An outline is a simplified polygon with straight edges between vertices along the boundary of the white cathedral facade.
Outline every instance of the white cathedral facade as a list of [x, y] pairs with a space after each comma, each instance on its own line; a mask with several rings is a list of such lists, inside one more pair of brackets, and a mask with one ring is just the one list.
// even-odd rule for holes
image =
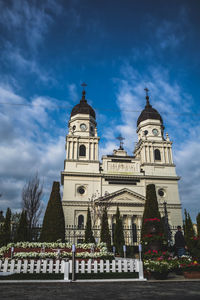
[[169, 224], [172, 228], [178, 225], [182, 224], [182, 219], [181, 206], [178, 188], [178, 180], [181, 178], [177, 176], [172, 153], [172, 143], [169, 138], [168, 134], [164, 135], [164, 127], [162, 118], [158, 112], [150, 104], [148, 95], [146, 95], [146, 104], [137, 121], [137, 127], [138, 141], [131, 157], [123, 148], [122, 145], [110, 155], [104, 155], [100, 162], [98, 150], [100, 137], [98, 136], [97, 129], [96, 114], [85, 98], [85, 91], [83, 89], [81, 102], [72, 109], [70, 118], [68, 123], [69, 131], [66, 137], [66, 158], [64, 162], [64, 169], [61, 174], [61, 181], [63, 185], [63, 196], [62, 203], [64, 212], [66, 228], [66, 240], [70, 241], [75, 240], [78, 242], [84, 241], [84, 227], [86, 223], [88, 206], [90, 207], [95, 238], [99, 242], [100, 230], [100, 218], [103, 205], [107, 206], [108, 219], [112, 237], [112, 231], [115, 221], [115, 217], [117, 206], [119, 207], [125, 230], [125, 239], [127, 244], [132, 245], [138, 242], [139, 238], [146, 193], [146, 186], [149, 184], [155, 184], [160, 212], [164, 217], [164, 205], [167, 209]]

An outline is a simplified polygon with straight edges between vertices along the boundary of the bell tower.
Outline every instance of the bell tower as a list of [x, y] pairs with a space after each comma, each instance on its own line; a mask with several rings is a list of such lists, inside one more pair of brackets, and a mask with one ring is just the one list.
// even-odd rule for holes
[[93, 163], [99, 163], [98, 155], [98, 150], [99, 138], [97, 135], [97, 129], [96, 116], [95, 112], [91, 106], [87, 102], [85, 97], [86, 93], [85, 88], [86, 84], [82, 84], [83, 88], [81, 102], [75, 106], [72, 110], [70, 118], [68, 125], [69, 130], [66, 139], [66, 144], [65, 146], [66, 150], [65, 171], [68, 171], [74, 169], [77, 171], [77, 167], [81, 165], [77, 162], [87, 162], [87, 165]]
[[146, 87], [146, 105], [144, 109], [141, 113], [137, 121], [137, 127], [138, 141], [135, 148], [134, 153], [136, 157], [140, 159], [141, 165], [143, 169], [148, 166], [173, 166], [172, 148], [172, 144], [167, 133], [165, 138], [164, 135], [164, 127], [162, 118], [158, 111], [151, 106], [149, 99], [148, 90]]

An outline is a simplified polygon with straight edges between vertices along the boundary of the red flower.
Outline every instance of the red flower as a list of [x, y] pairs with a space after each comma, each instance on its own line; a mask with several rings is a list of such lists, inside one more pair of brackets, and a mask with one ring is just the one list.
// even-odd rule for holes
[[145, 220], [144, 218], [144, 223], [149, 222], [154, 222], [155, 221], [160, 222], [160, 219], [156, 218], [146, 218]]

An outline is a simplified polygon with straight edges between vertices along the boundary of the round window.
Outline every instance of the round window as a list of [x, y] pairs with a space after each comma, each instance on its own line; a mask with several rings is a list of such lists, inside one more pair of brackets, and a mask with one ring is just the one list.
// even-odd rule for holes
[[81, 130], [84, 131], [87, 129], [86, 123], [85, 125], [83, 122], [80, 126]]
[[73, 128], [74, 131], [76, 129], [76, 125], [74, 125]]
[[165, 191], [163, 189], [159, 189], [158, 192], [158, 193], [160, 197], [164, 197], [165, 195]]
[[82, 195], [85, 193], [85, 188], [83, 186], [79, 186], [81, 187], [78, 187], [78, 193]]
[[157, 129], [153, 129], [152, 132], [154, 136], [158, 136], [159, 133]]

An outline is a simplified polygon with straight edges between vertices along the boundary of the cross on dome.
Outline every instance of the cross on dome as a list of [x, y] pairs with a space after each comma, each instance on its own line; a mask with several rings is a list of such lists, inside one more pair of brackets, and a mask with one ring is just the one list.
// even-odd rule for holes
[[85, 90], [85, 87], [88, 85], [84, 82], [80, 85], [84, 88], [82, 89]]
[[146, 91], [146, 96], [148, 96], [148, 92], [149, 92], [148, 88], [143, 89]]
[[149, 94], [148, 96], [149, 89], [147, 87], [145, 88], [144, 89], [146, 93], [146, 105], [149, 106], [150, 105], [149, 100]]
[[124, 145], [123, 140], [125, 140], [125, 138], [123, 138], [120, 134], [116, 139], [120, 141], [120, 145], [119, 149], [122, 150], [124, 150], [123, 145], [123, 143]]
[[82, 94], [82, 100], [85, 100], [85, 93], [86, 95], [85, 87], [88, 85], [84, 82], [80, 85], [83, 87]]

